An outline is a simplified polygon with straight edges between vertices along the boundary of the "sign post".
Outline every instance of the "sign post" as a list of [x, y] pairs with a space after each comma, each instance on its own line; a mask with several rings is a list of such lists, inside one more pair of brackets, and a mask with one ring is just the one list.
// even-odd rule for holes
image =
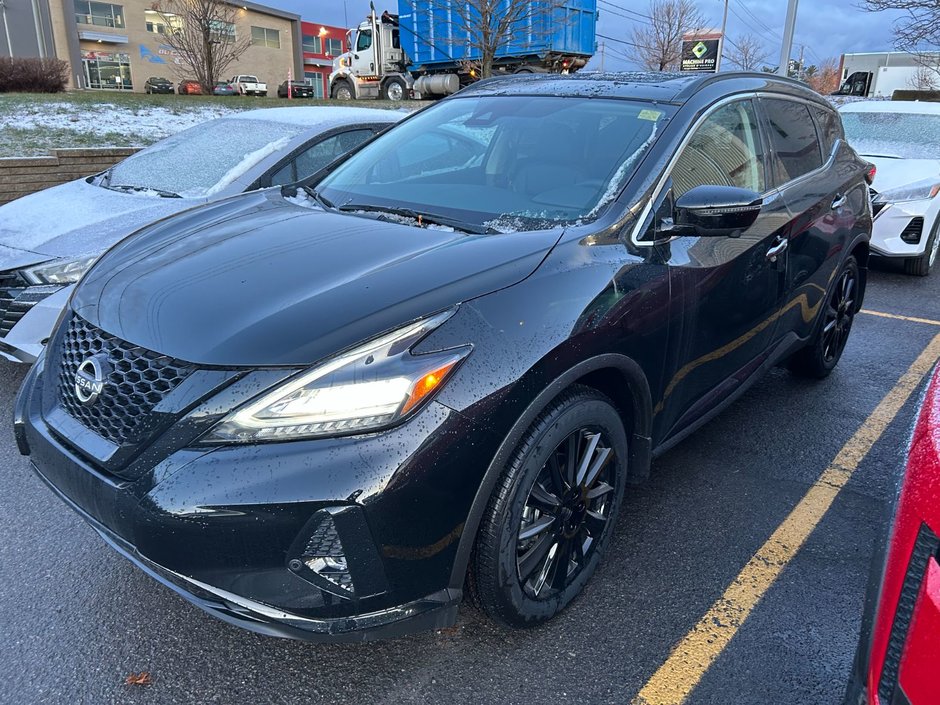
[[717, 71], [721, 50], [722, 34], [719, 30], [690, 33], [685, 35], [684, 34], [680, 67], [681, 72], [706, 72], [713, 73]]
[[287, 86], [287, 97], [290, 101], [292, 98], [292, 67], [288, 69]]

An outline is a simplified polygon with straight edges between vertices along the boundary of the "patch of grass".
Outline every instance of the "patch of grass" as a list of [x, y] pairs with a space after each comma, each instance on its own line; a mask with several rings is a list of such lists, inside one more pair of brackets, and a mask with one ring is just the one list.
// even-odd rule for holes
[[[35, 129], [8, 128], [0, 132], [0, 157], [17, 157], [46, 156], [51, 149], [64, 148], [81, 148], [124, 147], [129, 146], [127, 136], [120, 133], [107, 133], [103, 135], [82, 133], [65, 129], [46, 128]], [[151, 141], [145, 138], [135, 138], [136, 146], [144, 146]]]

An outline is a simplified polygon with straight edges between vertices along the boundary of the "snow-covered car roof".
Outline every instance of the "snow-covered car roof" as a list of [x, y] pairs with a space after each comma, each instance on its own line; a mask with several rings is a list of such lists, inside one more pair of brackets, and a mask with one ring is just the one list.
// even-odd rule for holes
[[860, 101], [848, 103], [839, 107], [839, 112], [879, 113], [910, 114], [940, 115], [940, 103], [916, 101], [885, 101]]
[[324, 130], [356, 123], [393, 123], [402, 119], [407, 112], [373, 108], [312, 106], [296, 107], [270, 108], [238, 112], [221, 118], [225, 120], [256, 120], [284, 123]]

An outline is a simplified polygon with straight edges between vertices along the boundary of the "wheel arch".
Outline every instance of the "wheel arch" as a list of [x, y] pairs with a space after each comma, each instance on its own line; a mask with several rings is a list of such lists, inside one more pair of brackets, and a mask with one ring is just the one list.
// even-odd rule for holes
[[557, 377], [534, 397], [500, 443], [477, 491], [462, 530], [457, 552], [451, 572], [450, 588], [462, 589], [481, 520], [503, 468], [525, 432], [543, 410], [564, 391], [575, 384], [588, 386], [606, 395], [613, 401], [623, 420], [629, 441], [628, 483], [636, 484], [648, 478], [651, 460], [652, 401], [648, 381], [640, 366], [632, 359], [619, 353], [607, 353], [583, 360]]
[[848, 251], [850, 256], [854, 256], [858, 262], [860, 283], [860, 295], [858, 298], [856, 306], [856, 312], [861, 310], [867, 285], [868, 268], [870, 256], [870, 247], [868, 235], [863, 234], [856, 237]]

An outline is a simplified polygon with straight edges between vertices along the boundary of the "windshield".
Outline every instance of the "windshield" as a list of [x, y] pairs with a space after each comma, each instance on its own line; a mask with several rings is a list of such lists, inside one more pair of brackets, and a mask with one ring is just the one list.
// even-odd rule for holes
[[615, 198], [655, 139], [669, 108], [622, 100], [519, 96], [455, 98], [428, 109], [377, 139], [338, 167], [316, 187], [325, 201], [345, 210], [389, 208], [447, 217], [452, 220], [502, 231], [539, 229], [592, 217]]
[[940, 159], [940, 115], [891, 113], [892, 112], [842, 112], [842, 118], [848, 142], [862, 155], [896, 157], [908, 159]]
[[305, 130], [304, 126], [270, 121], [227, 118], [206, 122], [181, 132], [145, 149], [114, 166], [100, 185], [114, 189], [152, 190], [189, 198], [202, 198], [216, 194], [244, 174], [264, 158], [287, 145], [291, 140]]

